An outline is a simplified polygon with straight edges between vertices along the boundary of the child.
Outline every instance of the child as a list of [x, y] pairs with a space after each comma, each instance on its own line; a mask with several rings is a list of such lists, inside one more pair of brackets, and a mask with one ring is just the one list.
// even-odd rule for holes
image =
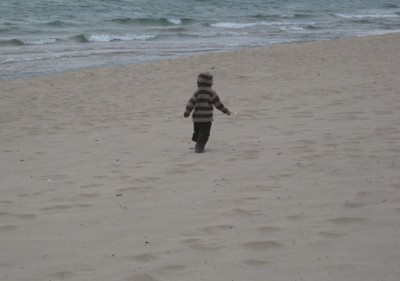
[[213, 105], [219, 110], [230, 116], [231, 112], [222, 104], [216, 92], [211, 87], [213, 83], [213, 76], [208, 72], [203, 72], [199, 74], [197, 81], [198, 88], [188, 102], [184, 116], [185, 118], [189, 117], [190, 113], [194, 109], [192, 116], [194, 125], [194, 131], [192, 139], [196, 143], [195, 152], [199, 153], [203, 152], [210, 135], [211, 126], [213, 119]]

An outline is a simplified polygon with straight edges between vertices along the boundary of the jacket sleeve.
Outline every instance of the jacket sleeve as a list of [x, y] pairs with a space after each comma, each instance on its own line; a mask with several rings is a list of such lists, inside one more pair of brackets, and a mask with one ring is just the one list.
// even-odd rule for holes
[[194, 108], [196, 104], [197, 100], [197, 97], [196, 92], [190, 99], [187, 104], [186, 109], [183, 116], [188, 117]]
[[224, 113], [227, 113], [228, 111], [228, 109], [224, 106], [220, 100], [218, 94], [217, 96], [216, 92], [211, 101], [211, 102], [217, 109]]

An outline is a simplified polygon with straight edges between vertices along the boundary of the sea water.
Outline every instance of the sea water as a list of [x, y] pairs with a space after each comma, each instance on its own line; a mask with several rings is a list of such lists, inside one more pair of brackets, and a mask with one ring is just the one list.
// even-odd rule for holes
[[243, 1], [231, 0], [43, 0], [1, 0], [0, 5], [0, 80], [6, 80], [45, 75], [73, 70], [135, 63], [170, 58], [200, 52], [225, 51], [258, 46], [320, 40], [396, 32], [400, 32], [400, 0], [249, 0]]

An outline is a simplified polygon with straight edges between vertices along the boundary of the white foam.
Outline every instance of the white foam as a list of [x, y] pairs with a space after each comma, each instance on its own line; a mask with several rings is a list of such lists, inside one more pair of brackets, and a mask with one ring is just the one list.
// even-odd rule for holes
[[221, 22], [213, 24], [210, 24], [210, 26], [218, 28], [233, 29], [241, 29], [255, 26], [266, 25], [270, 26], [275, 24], [266, 22], [262, 21], [264, 22], [246, 23], [241, 23], [225, 22]]
[[173, 24], [179, 25], [182, 24], [182, 20], [181, 19], [171, 18], [169, 19], [167, 19], [167, 21]]
[[149, 40], [153, 39], [157, 37], [157, 35], [145, 34], [125, 35], [117, 35], [99, 34], [96, 34], [92, 35], [88, 35], [86, 39], [90, 42], [97, 43], [102, 43], [116, 41], [126, 41], [145, 40]]
[[238, 36], [242, 36], [247, 34], [247, 32], [239, 32], [227, 31], [224, 31], [220, 32], [186, 32], [181, 34], [189, 36], [206, 37], [223, 37]]
[[281, 27], [280, 30], [285, 31], [304, 31], [305, 29], [303, 27], [299, 26], [283, 26], [285, 27]]
[[352, 19], [361, 19], [380, 18], [395, 18], [400, 17], [399, 15], [393, 13], [389, 13], [381, 12], [382, 13], [376, 12], [369, 12], [371, 13], [357, 14], [348, 14], [338, 13], [334, 13], [334, 15], [341, 18]]
[[56, 43], [57, 39], [51, 38], [48, 38], [44, 39], [26, 39], [22, 40], [23, 43], [29, 45], [37, 45], [52, 44]]

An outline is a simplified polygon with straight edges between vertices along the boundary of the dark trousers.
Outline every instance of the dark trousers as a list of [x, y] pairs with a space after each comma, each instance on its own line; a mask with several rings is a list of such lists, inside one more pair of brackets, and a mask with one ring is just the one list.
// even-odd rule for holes
[[199, 145], [203, 147], [204, 147], [208, 140], [209, 139], [212, 122], [194, 122], [194, 131], [192, 139], [195, 142]]

